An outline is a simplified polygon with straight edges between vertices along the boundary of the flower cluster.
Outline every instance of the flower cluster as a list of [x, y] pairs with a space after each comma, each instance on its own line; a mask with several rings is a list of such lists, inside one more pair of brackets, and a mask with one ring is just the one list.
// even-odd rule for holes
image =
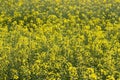
[[1, 0], [0, 3], [0, 61], [0, 80], [120, 80], [120, 0]]

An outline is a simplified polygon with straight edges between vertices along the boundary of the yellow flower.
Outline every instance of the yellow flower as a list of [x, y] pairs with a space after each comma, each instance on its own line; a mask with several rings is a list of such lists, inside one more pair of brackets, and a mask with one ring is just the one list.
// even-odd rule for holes
[[89, 30], [90, 28], [90, 26], [84, 26], [86, 30]]
[[20, 78], [16, 75], [14, 75], [13, 79], [17, 79]]
[[89, 75], [89, 78], [92, 80], [97, 80], [97, 75], [93, 73], [94, 74]]

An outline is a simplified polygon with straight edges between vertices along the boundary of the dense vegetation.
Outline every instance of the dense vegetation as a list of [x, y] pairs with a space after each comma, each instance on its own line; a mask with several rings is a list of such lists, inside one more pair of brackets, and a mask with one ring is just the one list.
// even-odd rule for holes
[[120, 80], [120, 0], [0, 0], [0, 80], [57, 80]]

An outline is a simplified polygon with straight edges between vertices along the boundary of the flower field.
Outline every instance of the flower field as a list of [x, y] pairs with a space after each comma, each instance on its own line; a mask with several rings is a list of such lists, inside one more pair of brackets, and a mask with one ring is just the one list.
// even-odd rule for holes
[[120, 80], [120, 0], [0, 0], [0, 80]]

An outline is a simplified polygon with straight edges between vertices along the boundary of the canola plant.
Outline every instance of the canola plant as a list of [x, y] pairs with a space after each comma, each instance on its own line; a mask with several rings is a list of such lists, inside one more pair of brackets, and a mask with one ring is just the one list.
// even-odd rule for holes
[[120, 80], [120, 0], [0, 0], [0, 80]]

